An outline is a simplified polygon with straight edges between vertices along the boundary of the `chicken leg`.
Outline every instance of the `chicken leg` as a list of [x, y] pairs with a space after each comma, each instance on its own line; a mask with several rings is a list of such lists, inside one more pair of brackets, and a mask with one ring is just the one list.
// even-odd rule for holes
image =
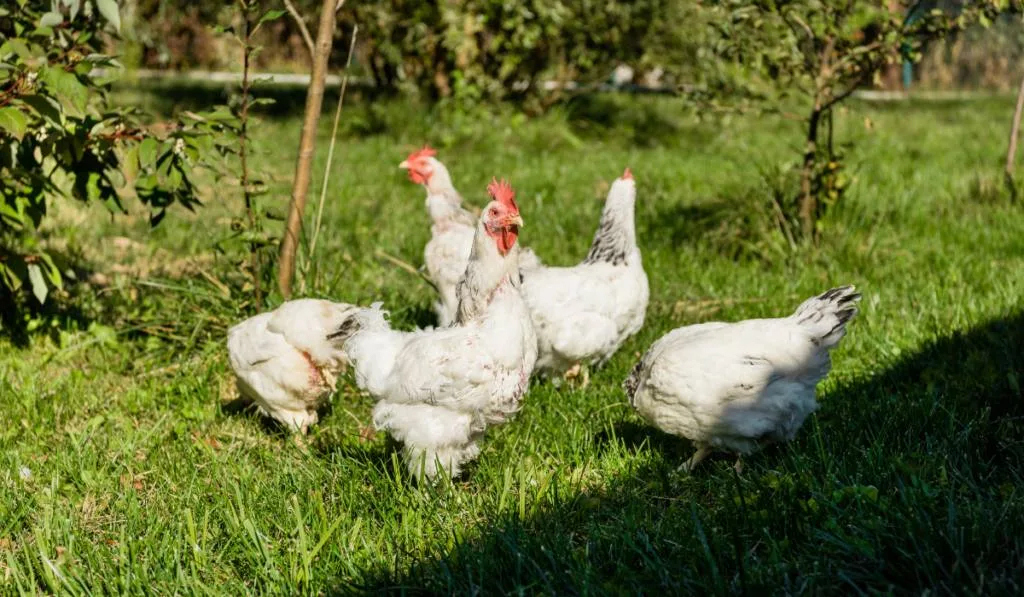
[[702, 445], [697, 450], [692, 456], [676, 470], [691, 473], [697, 465], [711, 454], [712, 450], [710, 446]]

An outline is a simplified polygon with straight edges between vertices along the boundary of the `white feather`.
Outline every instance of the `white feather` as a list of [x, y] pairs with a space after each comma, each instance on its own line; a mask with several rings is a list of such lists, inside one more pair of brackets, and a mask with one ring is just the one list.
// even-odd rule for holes
[[230, 364], [235, 375], [240, 393], [255, 402], [262, 412], [291, 428], [305, 432], [309, 425], [317, 422], [316, 408], [334, 390], [336, 375], [348, 362], [345, 353], [327, 340], [327, 335], [358, 309], [353, 305], [313, 299], [300, 299], [284, 303], [275, 310], [252, 317], [229, 329], [227, 343]]
[[601, 227], [595, 236], [594, 253], [602, 234], [615, 237], [614, 250], [615, 262], [591, 258], [574, 267], [537, 267], [523, 271], [523, 294], [530, 311], [539, 342], [538, 368], [559, 376], [576, 363], [601, 364], [617, 351], [623, 342], [642, 328], [649, 299], [649, 287], [640, 252], [635, 243], [634, 221], [635, 185], [632, 179], [618, 179], [609, 191]]
[[690, 439], [698, 445], [744, 454], [750, 453], [763, 443], [791, 440], [806, 419], [817, 407], [815, 392], [818, 382], [828, 374], [831, 364], [829, 352], [843, 336], [846, 324], [856, 311], [855, 302], [859, 297], [851, 286], [829, 292], [809, 300], [792, 316], [774, 319], [757, 319], [732, 323], [712, 322], [675, 329], [655, 342], [634, 369], [625, 384], [632, 405], [649, 423], [665, 432]]
[[486, 271], [474, 271], [473, 281], [482, 281], [483, 311], [467, 320], [459, 317], [451, 327], [405, 332], [391, 330], [378, 307], [364, 310], [354, 317], [357, 329], [343, 344], [354, 366], [357, 383], [379, 401], [374, 410], [374, 425], [402, 442], [406, 465], [412, 474], [431, 478], [438, 472], [437, 463], [453, 477], [480, 452], [475, 442], [488, 424], [502, 423], [517, 411], [537, 358], [537, 344], [529, 314], [517, 287], [518, 273], [516, 249], [503, 259], [478, 226], [475, 250], [485, 254], [473, 256]]
[[[462, 206], [462, 198], [452, 183], [450, 174], [444, 164], [432, 157], [428, 157], [432, 175], [425, 186], [427, 191], [426, 206], [432, 222], [430, 239], [424, 249], [424, 263], [427, 274], [438, 290], [439, 298], [434, 306], [439, 326], [446, 327], [454, 321], [458, 305], [456, 286], [467, 268], [476, 228], [476, 218]], [[524, 249], [520, 255], [520, 268], [529, 269], [541, 266], [541, 260], [529, 249]]]

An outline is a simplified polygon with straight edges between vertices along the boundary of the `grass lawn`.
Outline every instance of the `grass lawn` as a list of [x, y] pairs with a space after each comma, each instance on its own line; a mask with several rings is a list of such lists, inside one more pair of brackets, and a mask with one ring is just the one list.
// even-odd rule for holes
[[[342, 387], [304, 446], [234, 407], [224, 344], [224, 329], [252, 306], [252, 292], [243, 286], [236, 246], [215, 250], [242, 206], [232, 181], [203, 189], [206, 206], [193, 215], [176, 209], [153, 231], [134, 202], [127, 217], [110, 218], [101, 206], [58, 208], [54, 239], [94, 283], [71, 291], [80, 307], [29, 335], [0, 338], [0, 593], [350, 594], [359, 592], [601, 594], [771, 593], [1018, 594], [1024, 589], [1024, 211], [1001, 196], [1000, 171], [1012, 101], [852, 106], [837, 117], [837, 139], [856, 141], [847, 161], [857, 181], [825, 220], [819, 248], [790, 251], [780, 235], [766, 231], [765, 199], [775, 168], [796, 158], [800, 123], [774, 117], [736, 117], [724, 123], [695, 123], [665, 99], [584, 101], [543, 119], [438, 117], [410, 105], [354, 103], [347, 111], [330, 181], [318, 253], [311, 258], [304, 294], [364, 303], [382, 299], [399, 327], [431, 323], [429, 287], [375, 254], [379, 249], [418, 266], [429, 232], [422, 194], [396, 167], [407, 151], [427, 141], [436, 146], [468, 204], [482, 207], [491, 176], [511, 178], [526, 222], [520, 239], [552, 264], [574, 264], [586, 254], [608, 185], [628, 164], [638, 180], [637, 227], [652, 292], [646, 325], [582, 391], [535, 382], [516, 421], [488, 433], [479, 461], [455, 482], [417, 488], [406, 476], [385, 436], [366, 437], [372, 400]], [[834, 358], [833, 374], [818, 388], [822, 405], [793, 442], [747, 459], [742, 477], [733, 473], [731, 457], [713, 458], [691, 475], [673, 472], [692, 451], [688, 443], [647, 428], [629, 407], [619, 386], [638, 355], [667, 330], [690, 323], [789, 314], [805, 297], [848, 282], [863, 290], [862, 310]], [[254, 127], [270, 211], [284, 212], [301, 124], [294, 114], [268, 114]], [[321, 176], [331, 124], [327, 117], [316, 158]], [[320, 192], [312, 189], [310, 220]]]

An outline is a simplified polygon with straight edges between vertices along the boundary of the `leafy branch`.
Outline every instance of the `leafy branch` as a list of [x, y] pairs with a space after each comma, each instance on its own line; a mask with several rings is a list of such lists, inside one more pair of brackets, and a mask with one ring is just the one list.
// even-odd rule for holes
[[143, 128], [137, 111], [113, 107], [108, 100], [109, 84], [93, 77], [97, 68], [120, 69], [115, 57], [104, 54], [99, 33], [120, 31], [120, 18], [114, 0], [98, 0], [94, 5], [72, 0], [57, 0], [45, 7], [38, 3], [22, 2], [0, 8], [0, 137], [0, 292], [18, 300], [27, 287], [38, 303], [45, 302], [53, 290], [63, 290], [64, 272], [47, 253], [39, 231], [52, 199], [71, 199], [104, 204], [112, 213], [125, 213], [124, 198], [133, 195], [149, 208], [151, 224], [158, 224], [172, 204], [194, 209], [199, 203], [193, 178], [196, 168], [215, 167], [216, 158], [231, 151], [216, 139], [218, 126], [206, 126], [193, 121], [176, 123], [169, 134], [159, 136]]

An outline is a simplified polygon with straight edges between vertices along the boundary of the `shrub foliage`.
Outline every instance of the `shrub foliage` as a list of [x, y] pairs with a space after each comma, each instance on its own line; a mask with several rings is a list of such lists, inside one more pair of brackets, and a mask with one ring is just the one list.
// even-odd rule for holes
[[143, 127], [135, 110], [112, 106], [107, 95], [110, 80], [103, 73], [118, 70], [117, 59], [103, 52], [102, 32], [117, 33], [121, 23], [115, 0], [58, 0], [51, 2], [19, 0], [0, 9], [0, 145], [0, 293], [16, 300], [26, 288], [42, 304], [53, 289], [61, 289], [65, 273], [44, 249], [40, 233], [53, 200], [60, 199], [102, 203], [113, 213], [125, 211], [124, 198], [134, 195], [148, 208], [153, 225], [160, 221], [169, 207], [176, 204], [192, 209], [197, 205], [193, 170], [232, 150], [216, 134], [235, 119], [230, 112], [221, 110], [169, 125], [160, 136]]

